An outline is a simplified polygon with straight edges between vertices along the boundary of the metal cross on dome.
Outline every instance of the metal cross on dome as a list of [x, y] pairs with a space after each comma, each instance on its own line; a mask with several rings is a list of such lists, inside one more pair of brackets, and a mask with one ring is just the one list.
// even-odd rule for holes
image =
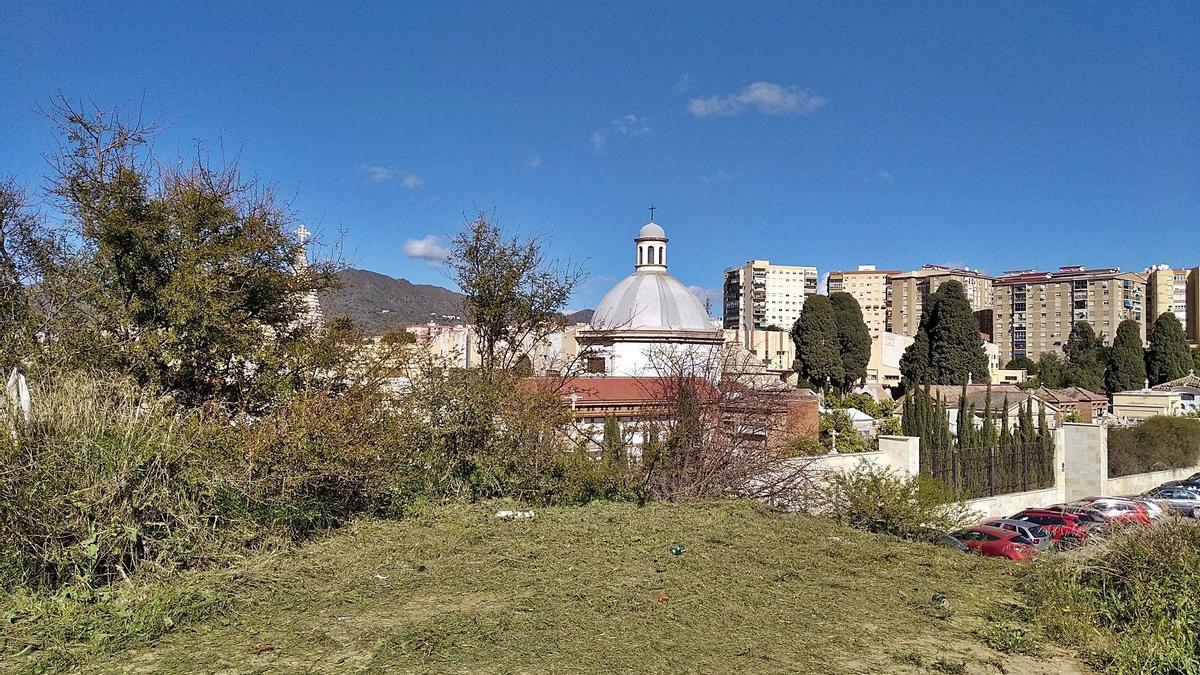
[[650, 222], [654, 222], [654, 212], [656, 208], [653, 204], [649, 206], [650, 220]]

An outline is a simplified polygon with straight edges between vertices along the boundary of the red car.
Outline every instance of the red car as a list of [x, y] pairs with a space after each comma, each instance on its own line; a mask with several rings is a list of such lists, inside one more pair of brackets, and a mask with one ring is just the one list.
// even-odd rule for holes
[[1027, 560], [1036, 556], [1036, 548], [1024, 537], [1018, 533], [987, 525], [978, 525], [965, 530], [953, 535], [974, 552], [985, 556], [996, 557], [1005, 557], [1015, 561]]
[[1052, 543], [1061, 548], [1071, 548], [1087, 543], [1091, 524], [1084, 521], [1081, 513], [1054, 509], [1026, 509], [1012, 516], [1011, 520], [1020, 520], [1034, 523], [1041, 526], [1050, 533]]
[[1136, 501], [1114, 497], [1087, 497], [1072, 503], [1073, 505], [1086, 507], [1094, 510], [1109, 518], [1114, 522], [1147, 525], [1151, 524], [1151, 518], [1148, 510], [1145, 505]]

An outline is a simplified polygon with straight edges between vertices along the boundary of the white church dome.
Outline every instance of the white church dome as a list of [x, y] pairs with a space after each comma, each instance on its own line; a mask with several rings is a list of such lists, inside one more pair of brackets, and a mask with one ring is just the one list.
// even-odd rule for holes
[[652, 221], [649, 222], [640, 229], [638, 237], [639, 239], [646, 238], [656, 238], [665, 239], [666, 237], [664, 229], [656, 223]]
[[605, 295], [596, 308], [590, 325], [596, 330], [663, 330], [714, 331], [706, 310], [699, 299], [681, 283], [667, 272], [665, 231], [653, 221], [642, 227], [637, 238], [637, 259], [635, 272], [623, 280]]

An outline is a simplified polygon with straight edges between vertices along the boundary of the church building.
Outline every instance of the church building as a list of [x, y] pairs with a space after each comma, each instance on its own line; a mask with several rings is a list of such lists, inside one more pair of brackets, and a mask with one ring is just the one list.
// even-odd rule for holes
[[635, 240], [635, 270], [605, 295], [596, 308], [589, 327], [578, 334], [579, 345], [584, 354], [586, 373], [595, 375], [645, 377], [661, 374], [656, 359], [673, 359], [677, 365], [681, 357], [693, 361], [697, 372], [706, 371], [705, 365], [714, 361], [724, 342], [723, 331], [714, 325], [701, 301], [668, 272], [668, 239], [663, 228], [651, 219], [639, 232]]

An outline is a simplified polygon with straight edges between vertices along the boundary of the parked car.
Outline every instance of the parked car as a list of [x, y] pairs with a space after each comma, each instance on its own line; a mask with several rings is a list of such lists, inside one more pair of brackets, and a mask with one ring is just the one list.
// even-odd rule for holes
[[1028, 560], [1036, 556], [1037, 550], [1026, 538], [1016, 532], [985, 525], [979, 525], [967, 529], [955, 535], [962, 543], [978, 554], [991, 557], [1005, 557], [1011, 560], [1018, 561]]
[[1200, 489], [1200, 473], [1196, 473], [1184, 479], [1172, 481], [1169, 481], [1163, 484], [1163, 487], [1169, 486], [1172, 487], [1188, 487], [1198, 489]]
[[1151, 521], [1165, 517], [1170, 513], [1169, 509], [1163, 501], [1147, 497], [1144, 493], [1139, 495], [1125, 495], [1118, 497], [1121, 499], [1138, 503], [1146, 508], [1147, 514]]
[[1129, 523], [1144, 525], [1149, 525], [1151, 521], [1148, 508], [1143, 504], [1132, 500], [1116, 497], [1087, 497], [1072, 503], [1072, 505], [1081, 506], [1096, 510], [1114, 522]]
[[1056, 504], [1045, 508], [1056, 512], [1068, 514], [1073, 516], [1093, 532], [1099, 529], [1105, 528], [1111, 523], [1112, 519], [1095, 509], [1084, 506], [1061, 504]]
[[972, 549], [967, 546], [957, 538], [950, 534], [943, 534], [936, 537], [933, 541], [936, 545], [941, 546], [955, 550], [961, 553], [972, 553]]
[[1040, 526], [1050, 534], [1052, 543], [1061, 548], [1073, 548], [1086, 543], [1091, 535], [1096, 533], [1102, 524], [1082, 520], [1089, 514], [1072, 513], [1062, 509], [1027, 509], [1011, 516], [1010, 520], [1029, 522]]
[[1040, 551], [1049, 549], [1053, 543], [1053, 538], [1049, 531], [1038, 524], [1026, 520], [998, 518], [986, 521], [981, 524], [1019, 533]]
[[1184, 487], [1173, 487], [1164, 485], [1146, 492], [1142, 496], [1147, 499], [1159, 501], [1167, 506], [1171, 512], [1177, 513], [1194, 518], [1200, 518], [1200, 492]]

